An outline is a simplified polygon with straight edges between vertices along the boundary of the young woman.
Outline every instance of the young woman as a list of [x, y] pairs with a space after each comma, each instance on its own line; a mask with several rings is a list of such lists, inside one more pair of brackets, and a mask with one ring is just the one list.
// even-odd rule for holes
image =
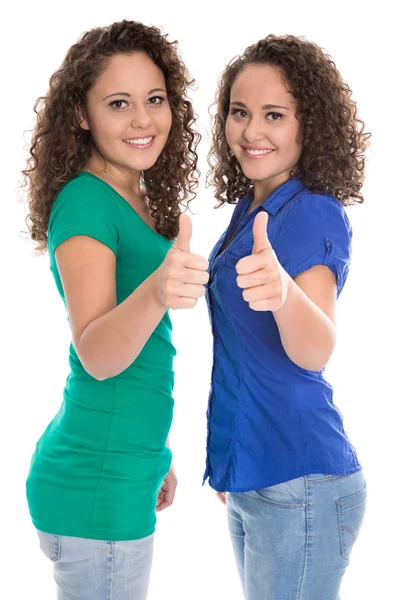
[[340, 584], [365, 513], [366, 484], [358, 457], [343, 428], [341, 414], [333, 402], [331, 385], [322, 375], [336, 342], [335, 306], [348, 274], [352, 231], [343, 206], [363, 201], [361, 191], [368, 134], [363, 131], [349, 87], [342, 79], [330, 57], [316, 45], [295, 36], [269, 36], [249, 48], [225, 68], [218, 90], [211, 155], [212, 179], [219, 203], [237, 203], [229, 227], [215, 246], [210, 256], [210, 279], [207, 296], [214, 337], [214, 363], [208, 412], [209, 426], [206, 477], [227, 507], [230, 533], [246, 600], [338, 600]]
[[40, 252], [48, 248], [51, 268], [59, 292], [66, 305], [72, 336], [69, 359], [71, 369], [66, 383], [63, 404], [37, 444], [27, 482], [28, 506], [44, 552], [53, 562], [59, 599], [144, 599], [147, 594], [157, 511], [171, 505], [177, 484], [167, 440], [173, 412], [173, 348], [168, 308], [191, 308], [203, 294], [208, 277], [206, 259], [190, 253], [191, 222], [187, 216], [180, 216], [180, 202], [190, 197], [195, 187], [198, 134], [193, 130], [194, 112], [185, 90], [192, 83], [174, 45], [158, 29], [127, 20], [87, 32], [70, 48], [60, 69], [51, 77], [49, 93], [39, 100], [37, 125], [33, 137], [30, 162], [25, 173], [29, 189], [30, 232]]

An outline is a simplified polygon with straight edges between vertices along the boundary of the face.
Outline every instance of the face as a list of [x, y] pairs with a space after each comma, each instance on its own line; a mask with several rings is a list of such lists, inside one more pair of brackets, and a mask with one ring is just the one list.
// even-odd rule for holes
[[269, 65], [248, 65], [237, 76], [231, 89], [229, 113], [226, 122], [225, 130], [227, 142], [238, 161], [245, 176], [254, 181], [255, 194], [266, 197], [276, 188], [290, 178], [290, 172], [297, 163], [301, 155], [300, 123], [296, 116], [296, 101], [288, 90], [288, 86], [279, 70]]
[[172, 120], [171, 110], [168, 102], [164, 74], [146, 54], [140, 52], [127, 55], [119, 54], [112, 57], [107, 66], [87, 94], [86, 105], [82, 113], [81, 127], [90, 131], [96, 148], [109, 163], [130, 174], [151, 168], [154, 164], [165, 146], [171, 126]]

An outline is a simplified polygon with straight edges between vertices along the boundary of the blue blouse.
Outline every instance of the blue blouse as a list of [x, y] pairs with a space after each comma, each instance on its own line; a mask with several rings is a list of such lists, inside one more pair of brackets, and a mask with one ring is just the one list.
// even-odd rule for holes
[[[251, 201], [251, 196], [246, 196], [238, 202], [228, 228], [217, 243], [210, 256], [210, 278], [206, 295], [214, 340], [212, 377], [207, 414], [208, 420], [207, 459], [205, 478], [216, 491], [244, 492], [269, 486], [312, 473], [348, 474], [361, 469], [356, 453], [343, 428], [342, 416], [333, 401], [333, 390], [321, 371], [315, 372], [301, 368], [290, 360], [282, 345], [278, 328], [272, 312], [253, 311], [243, 299], [241, 289], [237, 286], [235, 265], [243, 257], [251, 254], [253, 243], [252, 227], [256, 214], [264, 209], [269, 215], [267, 235], [282, 266], [292, 278], [316, 265], [327, 265], [336, 276], [338, 297], [346, 281], [350, 260], [352, 230], [343, 206], [334, 196], [317, 194], [307, 190], [299, 179], [290, 179], [276, 190], [265, 202], [243, 218]], [[220, 251], [225, 241], [235, 232], [234, 238], [224, 250]]]

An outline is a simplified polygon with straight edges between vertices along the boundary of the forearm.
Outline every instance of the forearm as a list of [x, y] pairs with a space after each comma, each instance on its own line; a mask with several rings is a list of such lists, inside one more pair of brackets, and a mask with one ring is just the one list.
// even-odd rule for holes
[[282, 343], [287, 354], [294, 363], [306, 370], [319, 371], [326, 365], [333, 351], [336, 340], [336, 333], [335, 326], [329, 318], [302, 290], [294, 281], [290, 278], [286, 299], [283, 305], [273, 313], [279, 330]]
[[103, 380], [118, 375], [132, 364], [139, 354], [164, 315], [167, 309], [158, 298], [155, 290], [155, 286], [158, 275], [156, 271], [139, 286], [128, 298], [113, 309], [90, 323], [75, 342], [75, 348], [84, 367], [92, 376], [99, 380]]

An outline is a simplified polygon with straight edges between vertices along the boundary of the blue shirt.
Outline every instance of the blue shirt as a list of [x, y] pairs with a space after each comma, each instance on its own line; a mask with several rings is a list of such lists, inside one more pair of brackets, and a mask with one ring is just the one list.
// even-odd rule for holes
[[[343, 206], [334, 196], [316, 194], [305, 188], [299, 179], [290, 179], [276, 190], [265, 202], [243, 218], [251, 201], [251, 196], [246, 196], [238, 202], [227, 230], [216, 244], [210, 256], [210, 277], [206, 295], [214, 340], [212, 377], [207, 414], [208, 420], [207, 463], [204, 482], [208, 476], [211, 487], [218, 491], [242, 492], [270, 486], [311, 473], [348, 474], [361, 469], [355, 450], [344, 431], [341, 414], [333, 402], [333, 390], [321, 371], [315, 372], [301, 368], [291, 361], [284, 350], [273, 314], [269, 311], [253, 311], [242, 297], [242, 290], [237, 286], [235, 266], [240, 259], [252, 253], [253, 239], [252, 229], [255, 215], [264, 209], [269, 215], [267, 231], [269, 240], [282, 266], [292, 278], [316, 265], [327, 265], [336, 276], [338, 297], [346, 280], [350, 260], [352, 230]], [[223, 251], [219, 250], [235, 231], [234, 239]]]

